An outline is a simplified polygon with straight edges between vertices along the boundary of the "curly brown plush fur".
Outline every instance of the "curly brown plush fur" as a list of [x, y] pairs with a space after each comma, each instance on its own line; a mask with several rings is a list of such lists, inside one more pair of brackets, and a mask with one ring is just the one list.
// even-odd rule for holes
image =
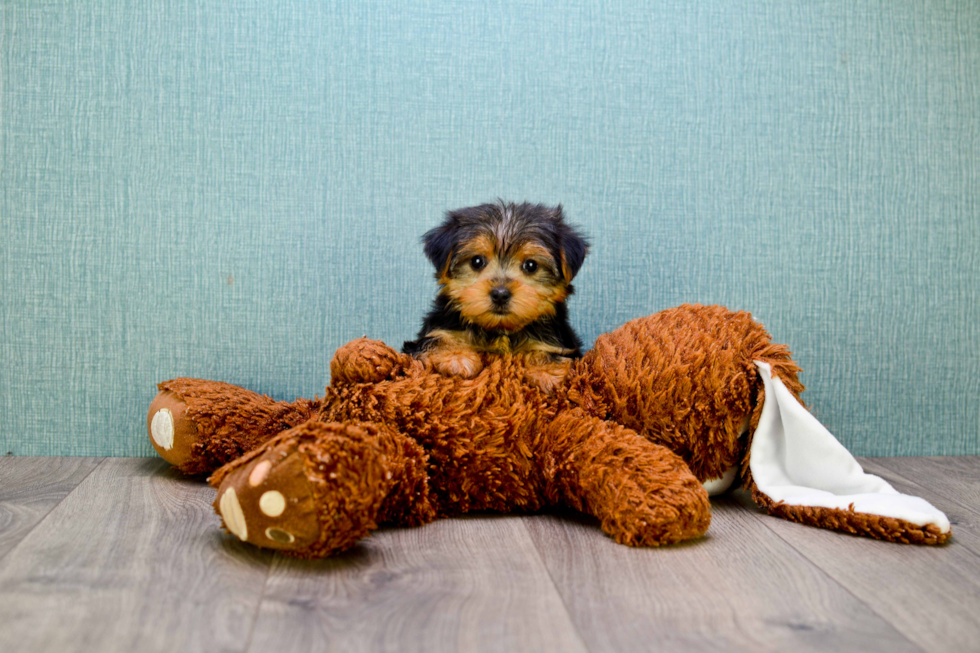
[[[709, 527], [711, 510], [702, 482], [740, 464], [744, 486], [754, 489], [747, 463], [751, 432], [759, 422], [762, 387], [754, 361], [766, 362], [796, 397], [803, 389], [787, 347], [773, 344], [766, 331], [748, 315], [720, 308], [687, 305], [631, 322], [597, 340], [593, 349], [571, 366], [563, 384], [548, 394], [528, 379], [531, 370], [520, 356], [485, 356], [483, 371], [473, 379], [442, 376], [422, 363], [373, 340], [359, 339], [337, 350], [331, 367], [332, 382], [322, 399], [279, 402], [223, 383], [186, 379], [162, 382], [147, 422], [164, 409], [173, 417], [173, 444], [167, 449], [151, 438], [160, 455], [187, 473], [215, 472], [210, 482], [220, 490], [215, 504], [229, 530], [248, 542], [314, 558], [347, 548], [381, 524], [413, 525], [474, 510], [533, 511], [549, 505], [566, 505], [599, 518], [602, 529], [623, 544], [653, 546], [699, 537]], [[936, 542], [898, 519], [881, 528], [868, 527], [868, 516], [836, 510], [807, 522], [898, 541]], [[758, 492], [755, 501], [772, 512], [791, 519], [804, 518]]]

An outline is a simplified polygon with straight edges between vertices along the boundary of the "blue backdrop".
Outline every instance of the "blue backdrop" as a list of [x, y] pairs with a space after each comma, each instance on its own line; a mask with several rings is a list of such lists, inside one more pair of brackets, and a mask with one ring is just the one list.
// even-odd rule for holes
[[685, 302], [717, 303], [752, 311], [799, 359], [813, 412], [856, 454], [980, 454], [980, 3], [777, 0], [754, 2], [591, 2], [363, 2], [141, 0], [104, 2], [3, 0], [0, 34], [0, 301], [0, 447], [16, 455], [150, 455], [143, 420], [157, 381], [180, 375], [222, 379], [285, 399], [322, 393], [334, 348], [364, 334], [398, 345], [415, 332], [436, 288], [417, 239], [445, 210], [497, 198], [562, 204], [595, 243], [570, 306], [574, 324], [587, 342], [629, 319]]

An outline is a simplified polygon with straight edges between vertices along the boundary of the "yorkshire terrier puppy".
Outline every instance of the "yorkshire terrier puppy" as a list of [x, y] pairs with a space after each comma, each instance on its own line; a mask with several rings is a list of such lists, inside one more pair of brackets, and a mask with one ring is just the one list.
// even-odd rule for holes
[[586, 239], [564, 221], [561, 207], [497, 202], [448, 212], [442, 224], [423, 235], [424, 252], [434, 266], [440, 290], [415, 341], [405, 342], [402, 350], [431, 365], [442, 374], [473, 377], [483, 369], [481, 354], [524, 354], [530, 364], [530, 380], [548, 393], [565, 375], [571, 359], [581, 356], [581, 342], [568, 322], [565, 300], [574, 292], [571, 282], [581, 266], [590, 246]]

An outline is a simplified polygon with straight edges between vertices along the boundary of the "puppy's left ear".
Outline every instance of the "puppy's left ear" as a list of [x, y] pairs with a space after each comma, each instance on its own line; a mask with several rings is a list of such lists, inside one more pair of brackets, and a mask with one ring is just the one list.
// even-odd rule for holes
[[570, 282], [578, 272], [589, 250], [590, 244], [582, 235], [564, 221], [562, 208], [560, 204], [555, 210], [558, 232], [558, 241], [561, 258], [562, 273], [566, 283]]

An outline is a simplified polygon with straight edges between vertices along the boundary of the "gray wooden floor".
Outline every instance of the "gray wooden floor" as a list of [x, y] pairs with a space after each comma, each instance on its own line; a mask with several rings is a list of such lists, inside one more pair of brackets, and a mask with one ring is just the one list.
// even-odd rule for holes
[[346, 555], [320, 562], [297, 561], [252, 548], [221, 532], [211, 506], [214, 490], [179, 475], [158, 459], [0, 458], [0, 651], [345, 651], [753, 651], [980, 651], [980, 457], [864, 459], [865, 467], [904, 491], [922, 496], [950, 515], [955, 537], [942, 548], [890, 544], [804, 527], [760, 514], [738, 495], [714, 501], [710, 535], [696, 542], [663, 549], [634, 549], [614, 544], [589, 520], [570, 513], [523, 516], [485, 515], [442, 521], [420, 528], [383, 530]]

